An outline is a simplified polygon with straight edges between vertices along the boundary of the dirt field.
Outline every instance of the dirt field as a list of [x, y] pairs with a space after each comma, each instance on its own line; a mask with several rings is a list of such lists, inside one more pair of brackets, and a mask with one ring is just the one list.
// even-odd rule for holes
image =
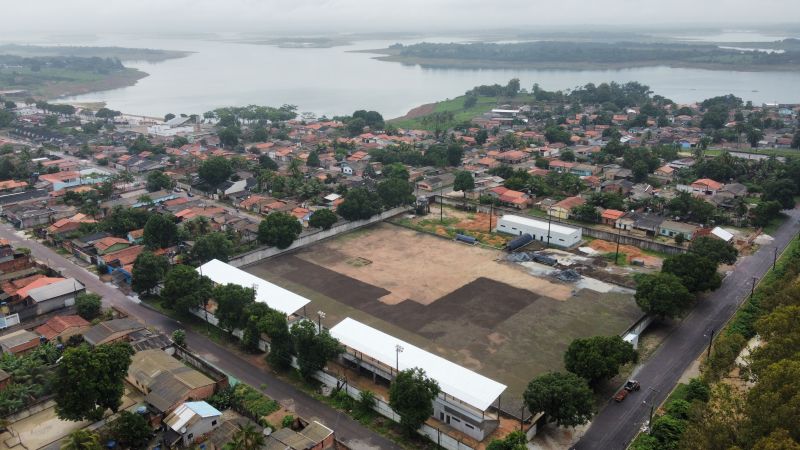
[[[642, 260], [645, 266], [650, 267], [660, 268], [662, 264], [662, 260], [660, 258], [646, 254], [640, 249], [634, 246], [621, 244], [618, 251], [626, 256], [627, 263], [630, 263], [634, 259]], [[603, 254], [612, 253], [616, 252], [617, 248], [616, 243], [598, 239], [596, 239], [589, 243], [589, 247]]]
[[613, 292], [602, 293], [531, 275], [523, 266], [503, 261], [501, 252], [462, 244], [389, 224], [379, 224], [296, 252], [265, 261], [247, 271], [303, 295], [313, 301], [305, 310], [312, 317], [317, 310], [326, 312], [325, 325], [333, 326], [345, 317], [351, 317], [479, 372], [510, 386], [503, 396], [503, 405], [509, 407], [517, 402], [531, 377], [546, 371], [561, 369], [563, 352], [575, 337], [616, 334], [626, 330], [641, 314], [629, 293]]

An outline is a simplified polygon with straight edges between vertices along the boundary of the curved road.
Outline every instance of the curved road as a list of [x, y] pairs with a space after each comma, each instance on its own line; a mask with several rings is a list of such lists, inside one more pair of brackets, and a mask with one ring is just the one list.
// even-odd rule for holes
[[[260, 390], [306, 419], [317, 420], [335, 431], [337, 438], [355, 450], [392, 449], [401, 449], [397, 444], [368, 429], [350, 417], [314, 399], [304, 392], [281, 380], [262, 368], [253, 364], [202, 335], [186, 330], [188, 346], [196, 353], [230, 375]], [[114, 286], [100, 281], [96, 274], [92, 273], [81, 267], [37, 241], [28, 238], [8, 224], [2, 223], [0, 227], [0, 238], [8, 239], [14, 247], [28, 247], [36, 259], [43, 261], [66, 276], [75, 278], [84, 284], [88, 290], [101, 295], [105, 303], [123, 309], [148, 326], [156, 328], [169, 335], [175, 330], [183, 327], [176, 321], [139, 303], [138, 299], [127, 296]]]
[[671, 391], [687, 368], [707, 347], [711, 330], [720, 330], [750, 293], [754, 279], [759, 280], [771, 269], [776, 247], [779, 254], [800, 231], [800, 207], [785, 212], [789, 217], [773, 235], [773, 244], [763, 246], [754, 254], [740, 259], [732, 272], [727, 275], [719, 289], [709, 294], [707, 298], [699, 302], [686, 318], [680, 322], [650, 358], [634, 374], [642, 387], [641, 391], [632, 393], [622, 404], [610, 401], [594, 418], [589, 429], [574, 448], [578, 450], [624, 450], [641, 427], [648, 421], [651, 407], [660, 405]]

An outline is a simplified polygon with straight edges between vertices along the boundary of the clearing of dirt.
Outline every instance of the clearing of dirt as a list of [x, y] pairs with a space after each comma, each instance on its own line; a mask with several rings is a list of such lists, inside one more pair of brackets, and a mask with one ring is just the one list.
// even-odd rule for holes
[[503, 261], [503, 252], [471, 246], [383, 222], [246, 268], [248, 272], [302, 295], [312, 301], [305, 311], [311, 317], [317, 311], [325, 312], [324, 325], [330, 327], [348, 316], [508, 385], [503, 397], [504, 410], [520, 410], [522, 393], [530, 379], [538, 374], [563, 368], [563, 353], [574, 338], [622, 333], [642, 315], [629, 292], [600, 292], [532, 275], [521, 265]]
[[[662, 259], [645, 253], [637, 247], [623, 244], [619, 246], [619, 252], [626, 255], [626, 259], [629, 264], [634, 259], [643, 261], [644, 265], [648, 267], [661, 267], [662, 263]], [[617, 250], [617, 244], [615, 243], [599, 239], [589, 242], [589, 247], [603, 254], [610, 253], [615, 253]]]
[[434, 112], [436, 107], [436, 103], [429, 103], [414, 108], [407, 112], [405, 116], [399, 117], [391, 120], [397, 121], [404, 120], [413, 119], [429, 115]]
[[[572, 294], [570, 286], [531, 276], [523, 276], [524, 272], [517, 266], [503, 261], [504, 256], [502, 252], [464, 244], [455, 244], [449, 241], [388, 224], [381, 224], [370, 229], [369, 233], [358, 234], [357, 239], [339, 239], [327, 241], [315, 247], [314, 251], [301, 251], [296, 255], [301, 259], [374, 286], [379, 286], [388, 291], [379, 301], [390, 305], [399, 304], [408, 300], [428, 305], [481, 277], [560, 300], [565, 300]], [[368, 260], [369, 264], [352, 264], [353, 260]]]

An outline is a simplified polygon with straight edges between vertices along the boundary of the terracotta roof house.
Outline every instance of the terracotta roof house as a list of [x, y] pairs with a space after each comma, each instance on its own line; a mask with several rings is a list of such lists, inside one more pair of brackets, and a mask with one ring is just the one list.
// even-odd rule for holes
[[549, 169], [556, 172], [561, 173], [566, 173], [570, 171], [574, 167], [578, 164], [577, 163], [558, 160], [551, 160], [548, 165]]
[[134, 332], [145, 328], [143, 324], [135, 320], [126, 318], [121, 318], [99, 323], [87, 330], [84, 334], [84, 338], [87, 343], [94, 346], [125, 340], [127, 336]]
[[53, 317], [46, 322], [35, 329], [35, 332], [44, 337], [49, 341], [60, 338], [60, 340], [65, 341], [70, 337], [77, 334], [81, 334], [91, 327], [90, 323], [78, 315], [68, 315], [66, 316], [59, 316]]
[[703, 195], [714, 195], [718, 191], [724, 186], [723, 184], [711, 179], [704, 178], [694, 181], [690, 186], [693, 193]]
[[39, 335], [26, 330], [19, 330], [0, 337], [0, 349], [3, 354], [8, 354], [17, 355], [25, 353], [40, 345], [41, 341]]
[[94, 243], [94, 246], [97, 251], [97, 255], [102, 255], [108, 253], [112, 253], [121, 250], [130, 246], [130, 242], [126, 239], [119, 238], [111, 236], [109, 236], [99, 240]]
[[574, 197], [569, 197], [556, 203], [550, 207], [548, 213], [552, 216], [561, 219], [567, 219], [570, 217], [572, 209], [586, 203], [585, 199], [579, 196], [572, 196]]
[[601, 217], [601, 223], [611, 226], [616, 226], [616, 222], [625, 215], [625, 212], [617, 210], [611, 209], [607, 209], [602, 212]]

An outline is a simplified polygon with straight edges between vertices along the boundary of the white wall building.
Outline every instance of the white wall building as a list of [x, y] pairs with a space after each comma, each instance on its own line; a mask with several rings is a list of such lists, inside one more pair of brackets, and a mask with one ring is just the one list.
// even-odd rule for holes
[[499, 219], [496, 229], [497, 232], [501, 232], [517, 236], [524, 234], [530, 234], [534, 240], [542, 242], [547, 242], [548, 228], [549, 228], [550, 237], [549, 241], [551, 245], [567, 248], [572, 247], [581, 242], [582, 238], [582, 230], [579, 228], [570, 227], [555, 223], [531, 218], [513, 215], [505, 215]]
[[220, 426], [222, 413], [206, 402], [202, 401], [196, 402], [186, 402], [179, 406], [163, 420], [170, 429], [165, 438], [170, 446], [177, 444], [179, 440], [182, 447], [188, 447], [204, 435]]
[[340, 358], [347, 364], [371, 371], [374, 375], [391, 381], [399, 371], [415, 368], [422, 368], [428, 377], [437, 381], [441, 390], [440, 395], [433, 401], [434, 417], [443, 423], [480, 441], [493, 432], [499, 424], [498, 417], [495, 413], [488, 411], [506, 389], [504, 385], [406, 342], [350, 318], [346, 318], [338, 324], [330, 329], [330, 334], [337, 339], [347, 350]]

